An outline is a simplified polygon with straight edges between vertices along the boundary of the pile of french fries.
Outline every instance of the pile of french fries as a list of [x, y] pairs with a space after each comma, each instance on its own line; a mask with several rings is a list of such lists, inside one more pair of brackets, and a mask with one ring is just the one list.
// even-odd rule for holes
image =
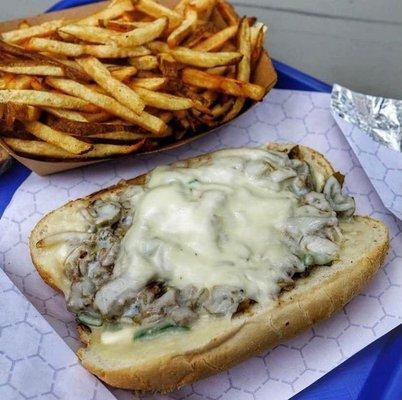
[[98, 12], [79, 20], [55, 20], [32, 26], [24, 22], [15, 30], [3, 33], [0, 43], [0, 134], [4, 142], [16, 153], [30, 158], [56, 160], [89, 160], [157, 149], [187, 137], [220, 125], [236, 117], [249, 102], [262, 100], [266, 89], [250, 82], [262, 54], [266, 26], [249, 17], [240, 18], [231, 5], [224, 0], [180, 0], [174, 8], [169, 8], [153, 0], [113, 0]]

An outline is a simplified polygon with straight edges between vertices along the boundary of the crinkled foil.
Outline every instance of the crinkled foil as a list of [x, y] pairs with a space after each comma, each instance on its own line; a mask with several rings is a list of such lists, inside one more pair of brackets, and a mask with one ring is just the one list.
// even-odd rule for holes
[[333, 111], [345, 120], [357, 126], [364, 132], [371, 136], [373, 139], [391, 149], [402, 152], [402, 100], [398, 100], [371, 96], [357, 93], [339, 85], [335, 84], [332, 91], [331, 98], [331, 104]]

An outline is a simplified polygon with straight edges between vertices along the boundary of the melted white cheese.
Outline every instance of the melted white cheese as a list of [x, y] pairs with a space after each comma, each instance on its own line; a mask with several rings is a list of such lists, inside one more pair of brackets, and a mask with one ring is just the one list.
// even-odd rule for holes
[[295, 261], [295, 257], [286, 246], [282, 227], [287, 218], [293, 215], [299, 203], [296, 196], [269, 177], [268, 160], [270, 156], [267, 151], [258, 149], [239, 149], [216, 152], [196, 166], [189, 168], [180, 163], [173, 166], [163, 166], [155, 169], [149, 176], [143, 192], [133, 200], [134, 222], [122, 241], [121, 248], [114, 268], [112, 280], [97, 293], [95, 302], [101, 311], [106, 310], [112, 301], [144, 286], [151, 279], [161, 279], [178, 288], [188, 285], [210, 288], [217, 285], [230, 285], [244, 290], [247, 296], [261, 302], [271, 298], [279, 292], [277, 281], [284, 277]]

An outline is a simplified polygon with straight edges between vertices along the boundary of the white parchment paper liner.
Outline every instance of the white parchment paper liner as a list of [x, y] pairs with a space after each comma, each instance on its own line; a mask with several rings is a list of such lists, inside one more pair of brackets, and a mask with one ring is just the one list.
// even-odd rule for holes
[[[64, 375], [55, 371], [51, 378], [52, 385], [43, 386], [38, 379], [27, 379], [33, 367], [23, 361], [37, 356], [46, 365], [71, 357], [71, 348], [75, 350], [79, 346], [73, 317], [65, 308], [63, 297], [45, 285], [34, 269], [29, 256], [27, 242], [30, 231], [43, 214], [63, 204], [68, 200], [83, 196], [125, 178], [130, 178], [158, 165], [225, 147], [256, 146], [272, 141], [296, 142], [310, 146], [325, 154], [335, 167], [346, 175], [346, 189], [355, 196], [359, 212], [384, 220], [390, 228], [392, 247], [388, 261], [364, 291], [329, 320], [320, 323], [295, 338], [216, 376], [197, 382], [169, 395], [148, 395], [149, 399], [228, 399], [233, 400], [286, 399], [303, 389], [361, 349], [402, 322], [402, 252], [402, 224], [386, 210], [346, 140], [331, 115], [329, 94], [325, 94], [280, 90], [274, 90], [265, 101], [227, 127], [185, 147], [154, 156], [144, 156], [139, 160], [120, 160], [45, 177], [31, 174], [17, 191], [0, 222], [0, 264], [10, 278], [55, 330], [50, 330], [55, 340], [60, 337], [56, 344], [46, 344], [45, 334], [40, 333], [36, 345], [31, 347], [33, 339], [31, 327], [23, 321], [27, 306], [34, 310], [23, 297], [17, 302], [0, 299], [0, 315], [8, 314], [6, 322], [0, 318], [0, 364], [2, 359], [1, 351], [10, 347], [16, 350], [7, 353], [0, 369], [0, 398], [10, 398], [2, 394], [1, 389], [32, 394], [34, 399], [109, 399], [109, 394], [100, 389], [101, 384], [96, 384], [96, 394], [94, 398], [94, 379], [76, 364], [76, 360], [71, 358], [72, 368], [75, 372], [74, 385], [66, 382], [66, 394], [60, 398], [57, 388], [63, 384]], [[132, 393], [115, 389], [114, 394], [117, 399], [132, 399]], [[6, 335], [7, 327], [20, 324], [22, 328], [16, 333]], [[18, 334], [21, 339], [13, 345], [12, 340]], [[388, 170], [401, 173], [396, 165]], [[68, 375], [70, 368], [67, 363], [63, 370]], [[4, 276], [0, 276], [0, 284], [5, 282]]]

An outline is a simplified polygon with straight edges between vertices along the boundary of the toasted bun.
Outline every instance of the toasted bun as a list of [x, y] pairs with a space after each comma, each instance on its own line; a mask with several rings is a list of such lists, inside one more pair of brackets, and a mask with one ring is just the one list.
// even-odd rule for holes
[[[168, 392], [206, 376], [222, 371], [237, 363], [297, 334], [320, 320], [328, 318], [358, 293], [383, 263], [389, 247], [388, 228], [381, 222], [368, 217], [355, 216], [350, 221], [342, 222], [341, 226], [345, 239], [340, 252], [340, 259], [330, 267], [314, 267], [307, 278], [297, 279], [295, 288], [280, 295], [277, 301], [270, 305], [253, 307], [252, 313], [229, 320], [216, 318], [201, 323], [189, 332], [176, 334], [169, 338], [165, 335], [124, 346], [119, 344], [106, 346], [100, 343], [98, 334], [81, 331], [81, 339], [86, 346], [78, 350], [78, 356], [85, 367], [105, 382], [115, 387], [138, 390]], [[63, 292], [69, 285], [60, 267], [56, 265], [52, 250], [35, 247], [36, 243], [45, 236], [56, 232], [78, 228], [83, 222], [76, 210], [96, 198], [105, 198], [130, 186], [144, 183], [145, 176], [140, 176], [82, 199], [71, 202], [47, 215], [35, 227], [29, 239], [32, 259], [39, 273], [48, 284]], [[299, 155], [326, 179], [335, 172], [323, 156], [311, 149], [299, 146]], [[269, 144], [268, 148], [288, 152], [294, 145]], [[206, 155], [188, 160], [188, 164], [195, 164]]]

